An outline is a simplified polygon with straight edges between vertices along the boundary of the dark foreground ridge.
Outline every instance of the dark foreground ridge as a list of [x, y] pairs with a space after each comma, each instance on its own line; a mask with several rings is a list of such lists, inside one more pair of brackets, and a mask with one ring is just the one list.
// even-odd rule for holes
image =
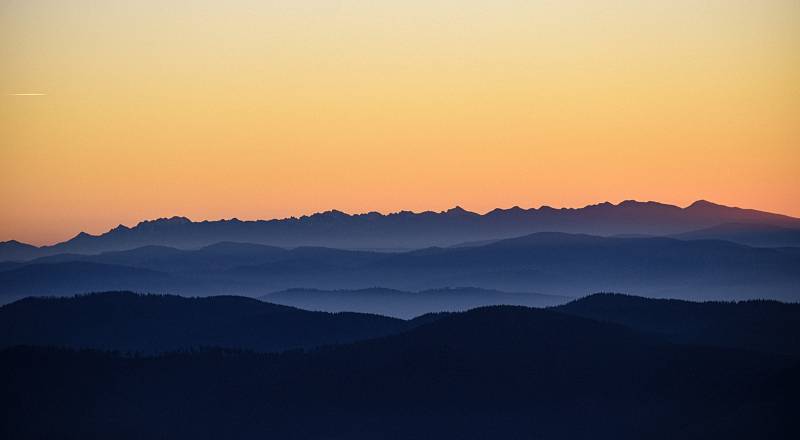
[[447, 315], [397, 335], [303, 353], [265, 354], [219, 351], [164, 355], [156, 357], [124, 357], [103, 353], [20, 347], [0, 351], [0, 377], [7, 378], [0, 387], [5, 409], [0, 434], [3, 438], [316, 438], [460, 438], [621, 439], [796, 438], [800, 366], [796, 357], [736, 349], [679, 344], [622, 325], [578, 317], [551, 310], [498, 306]]
[[[48, 346], [128, 352], [157, 353], [213, 347], [268, 352], [314, 347], [374, 338], [404, 332], [423, 324], [449, 316], [444, 313], [424, 315], [409, 321], [371, 314], [312, 312], [238, 296], [217, 296], [202, 298], [188, 298], [170, 295], [144, 295], [127, 292], [108, 292], [57, 298], [29, 298], [0, 307], [0, 348], [21, 345]], [[675, 343], [724, 347], [800, 356], [800, 304], [758, 300], [735, 302], [696, 302], [647, 298], [617, 294], [596, 294], [550, 309], [559, 313], [623, 325], [644, 334]], [[366, 291], [343, 292], [347, 295], [372, 295], [376, 292], [389, 295], [438, 295], [439, 291], [415, 293], [394, 291], [389, 289], [371, 289]], [[461, 288], [443, 292], [448, 298], [480, 289]], [[319, 296], [337, 295], [337, 292], [318, 291]]]
[[591, 295], [555, 308], [560, 312], [606, 322], [618, 323], [648, 334], [655, 334], [676, 343], [739, 348], [800, 356], [800, 304], [765, 300], [751, 300], [735, 302], [695, 302], [671, 299], [656, 299], [627, 295], [606, 293]]
[[263, 302], [251, 298], [231, 296], [218, 296], [203, 298], [187, 298], [170, 295], [143, 295], [127, 292], [109, 292], [61, 298], [29, 298], [0, 307], [0, 347], [19, 345], [53, 346], [151, 353], [218, 347], [268, 352], [311, 347], [348, 342], [396, 333], [412, 327], [418, 323], [380, 316], [355, 313], [337, 313], [311, 312]]

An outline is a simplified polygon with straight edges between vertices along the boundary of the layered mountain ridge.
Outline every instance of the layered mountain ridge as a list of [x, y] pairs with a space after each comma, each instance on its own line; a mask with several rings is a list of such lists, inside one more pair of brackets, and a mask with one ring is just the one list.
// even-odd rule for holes
[[688, 299], [734, 299], [767, 298], [797, 301], [800, 296], [800, 254], [791, 248], [759, 248], [718, 240], [681, 240], [663, 237], [625, 238], [549, 232], [541, 232], [480, 245], [447, 248], [435, 247], [403, 252], [373, 252], [315, 247], [283, 248], [245, 243], [221, 243], [194, 250], [155, 246], [90, 255], [63, 254], [40, 258], [27, 263], [7, 263], [0, 265], [0, 300], [6, 302], [22, 296], [58, 295], [113, 290], [200, 295], [233, 294], [259, 296], [280, 290], [295, 288], [334, 290], [380, 287], [411, 291], [465, 286], [509, 292], [527, 292], [576, 297], [595, 291], [611, 291]]
[[37, 247], [14, 241], [0, 242], [0, 261], [22, 261], [44, 256], [65, 253], [93, 254], [154, 245], [191, 249], [226, 241], [244, 242], [286, 247], [319, 246], [353, 249], [413, 249], [434, 246], [449, 246], [464, 242], [508, 238], [536, 232], [562, 232], [601, 235], [631, 234], [636, 235], [670, 235], [687, 233], [728, 223], [768, 225], [774, 227], [800, 229], [800, 219], [778, 214], [726, 206], [700, 200], [684, 208], [663, 203], [628, 200], [615, 205], [608, 202], [577, 208], [554, 208], [547, 206], [525, 209], [516, 206], [508, 209], [495, 209], [484, 214], [474, 213], [459, 207], [439, 212], [428, 211], [416, 213], [408, 211], [385, 214], [374, 212], [351, 214], [333, 210], [305, 216], [280, 219], [244, 221], [236, 219], [194, 222], [185, 217], [174, 217], [143, 221], [132, 227], [120, 225], [103, 234], [93, 235], [82, 232], [71, 239], [54, 245]]

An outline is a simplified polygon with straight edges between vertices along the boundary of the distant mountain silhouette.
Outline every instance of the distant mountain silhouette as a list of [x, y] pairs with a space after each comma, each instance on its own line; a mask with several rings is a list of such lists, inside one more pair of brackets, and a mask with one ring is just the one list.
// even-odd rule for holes
[[379, 438], [708, 439], [796, 438], [799, 432], [796, 420], [799, 365], [796, 358], [748, 351], [676, 344], [625, 327], [551, 311], [504, 306], [451, 314], [401, 334], [311, 352], [262, 355], [224, 351], [176, 354], [148, 358], [115, 356], [110, 354], [23, 347], [0, 351], [0, 377], [13, 378], [0, 384], [0, 395], [5, 407], [0, 433], [5, 438], [165, 438], [184, 439], [228, 438], [369, 439]]
[[795, 254], [769, 249], [753, 248], [722, 241], [685, 241], [663, 238], [611, 238], [559, 233], [538, 233], [518, 238], [498, 241], [484, 246], [444, 249], [430, 249], [394, 255], [371, 264], [369, 275], [382, 280], [381, 285], [395, 287], [412, 284], [467, 285], [511, 291], [528, 290], [560, 295], [577, 296], [593, 291], [622, 291], [664, 297], [729, 299], [766, 297], [797, 299], [800, 261]]
[[0, 242], [0, 261], [25, 261], [34, 258], [42, 253], [41, 249], [35, 246], [14, 240]]
[[311, 312], [242, 297], [220, 296], [205, 298], [188, 298], [166, 295], [142, 295], [126, 292], [109, 292], [64, 298], [30, 298], [0, 307], [0, 347], [19, 345], [36, 345], [128, 351], [152, 353], [212, 347], [220, 347], [264, 351], [278, 351], [347, 342], [396, 333], [414, 327], [417, 323], [367, 314]]
[[595, 294], [554, 308], [561, 312], [602, 321], [618, 323], [643, 332], [658, 334], [678, 343], [738, 348], [788, 354], [800, 357], [800, 304], [758, 300], [735, 302], [693, 302], [670, 299], [654, 299], [618, 294]]
[[134, 267], [77, 261], [68, 261], [59, 263], [30, 264], [0, 271], [0, 293], [12, 298], [21, 296], [77, 293], [101, 290], [134, 289], [147, 289], [157, 292], [163, 292], [182, 287], [186, 288], [197, 284], [190, 280], [180, 280], [166, 273]]
[[734, 299], [769, 298], [795, 301], [800, 299], [800, 253], [784, 249], [755, 248], [724, 241], [706, 240], [689, 241], [665, 238], [615, 238], [563, 233], [536, 233], [518, 238], [501, 240], [480, 246], [449, 248], [431, 248], [401, 253], [353, 251], [310, 247], [287, 250], [256, 245], [228, 243], [191, 251], [154, 247], [89, 256], [59, 255], [0, 270], [0, 296], [80, 293], [107, 290], [128, 290], [199, 295], [227, 293], [261, 296], [270, 292], [298, 287], [316, 289], [362, 289], [377, 286], [394, 289], [415, 291], [453, 286], [467, 286], [512, 292], [539, 292], [552, 295], [577, 297], [599, 290], [688, 299]]
[[190, 249], [225, 241], [253, 243], [287, 247], [316, 246], [355, 249], [405, 249], [454, 245], [459, 243], [506, 238], [537, 232], [549, 231], [601, 235], [630, 234], [664, 235], [681, 233], [726, 223], [756, 223], [786, 227], [800, 228], [800, 219], [753, 210], [728, 207], [700, 200], [685, 208], [653, 202], [640, 202], [629, 200], [616, 205], [607, 202], [578, 209], [567, 208], [555, 209], [550, 207], [497, 209], [482, 215], [456, 208], [441, 212], [414, 213], [405, 211], [386, 215], [374, 212], [351, 215], [334, 210], [302, 217], [277, 220], [241, 221], [237, 219], [213, 221], [193, 222], [182, 216], [142, 222], [131, 228], [121, 225], [98, 236], [81, 233], [72, 239], [55, 245], [32, 249], [16, 242], [0, 243], [0, 261], [25, 260], [41, 256], [68, 253], [90, 254], [130, 249], [153, 245]]
[[[190, 273], [227, 270], [243, 265], [265, 263], [290, 258], [292, 251], [276, 247], [244, 243], [235, 243], [226, 242], [214, 244], [197, 250], [184, 250], [163, 246], [146, 246], [129, 250], [108, 252], [93, 255], [71, 254], [60, 254], [34, 259], [30, 263], [61, 263], [71, 261], [77, 261], [130, 266], [173, 273]], [[295, 250], [294, 255], [299, 254], [303, 251]]]
[[706, 239], [725, 240], [753, 246], [772, 247], [800, 246], [800, 227], [791, 228], [767, 224], [749, 223], [726, 223], [706, 228], [674, 235], [674, 238], [690, 240]]
[[533, 307], [551, 306], [567, 302], [571, 298], [533, 293], [513, 293], [467, 287], [435, 289], [413, 292], [382, 288], [374, 288], [350, 290], [291, 289], [273, 293], [260, 297], [263, 301], [311, 310], [334, 312], [349, 311], [376, 314], [406, 319], [430, 313], [463, 311], [487, 305], [521, 305]]

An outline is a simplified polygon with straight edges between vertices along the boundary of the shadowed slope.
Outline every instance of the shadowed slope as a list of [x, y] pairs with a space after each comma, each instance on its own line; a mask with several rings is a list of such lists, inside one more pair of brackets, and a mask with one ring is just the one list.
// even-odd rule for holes
[[660, 334], [675, 342], [743, 348], [796, 355], [800, 356], [800, 304], [794, 303], [790, 304], [774, 301], [756, 300], [737, 302], [692, 302], [670, 299], [652, 299], [620, 294], [596, 294], [556, 307], [561, 312], [593, 319], [617, 323], [645, 332]]
[[265, 303], [251, 298], [226, 296], [202, 298], [188, 298], [166, 295], [141, 295], [123, 292], [111, 292], [64, 298], [30, 298], [0, 307], [0, 346], [25, 345], [46, 345], [128, 351], [159, 352], [205, 347], [220, 347], [267, 351], [275, 351], [346, 342], [398, 332], [411, 327], [413, 323], [379, 316], [353, 313], [334, 314], [305, 311], [289, 307]]
[[792, 435], [791, 415], [797, 404], [781, 397], [783, 391], [766, 385], [782, 378], [782, 371], [793, 364], [789, 359], [751, 352], [673, 345], [614, 324], [598, 322], [551, 311], [510, 307], [490, 307], [445, 317], [402, 334], [304, 354], [260, 355], [215, 352], [144, 359], [121, 358], [98, 353], [79, 353], [37, 349], [17, 349], [0, 352], [0, 375], [16, 379], [3, 384], [0, 393], [11, 409], [4, 416], [16, 422], [5, 426], [6, 433], [17, 439], [66, 432], [76, 437], [142, 438], [157, 435], [173, 438], [409, 438], [511, 438], [570, 439], [707, 438], [783, 438]]

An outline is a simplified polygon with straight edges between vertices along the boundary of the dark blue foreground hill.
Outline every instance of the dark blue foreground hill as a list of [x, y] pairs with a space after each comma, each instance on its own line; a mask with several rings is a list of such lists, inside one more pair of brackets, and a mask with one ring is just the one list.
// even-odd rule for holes
[[752, 300], [736, 302], [694, 302], [671, 299], [655, 299], [619, 294], [596, 294], [553, 308], [560, 312], [601, 321], [617, 323], [646, 333], [659, 335], [673, 342], [725, 347], [732, 347], [800, 356], [800, 304], [765, 300]]
[[0, 347], [19, 345], [34, 345], [144, 352], [150, 353], [211, 347], [220, 347], [261, 351], [277, 351], [348, 342], [400, 332], [411, 327], [416, 323], [380, 316], [354, 313], [338, 313], [310, 312], [244, 297], [222, 296], [202, 298], [189, 298], [167, 295], [142, 295], [126, 292], [109, 292], [61, 298], [29, 298], [0, 307]]
[[[110, 292], [59, 298], [29, 298], [0, 307], [0, 347], [32, 345], [129, 351], [159, 352], [204, 347], [214, 347], [268, 351], [302, 348], [360, 340], [398, 333], [441, 318], [447, 314], [430, 314], [408, 321], [370, 314], [311, 312], [243, 297], [225, 296], [190, 298], [167, 295], [142, 295], [126, 292]], [[761, 300], [732, 303], [652, 299], [618, 294], [595, 294], [553, 309], [561, 313], [622, 325], [665, 341], [702, 345], [745, 349], [800, 356], [800, 305]], [[309, 301], [344, 295], [344, 302], [363, 294], [360, 305], [372, 309], [383, 299], [394, 305], [406, 306], [406, 296], [431, 295], [434, 301], [442, 301], [470, 293], [471, 289], [414, 293], [380, 289], [351, 292], [312, 291], [312, 297], [305, 296], [309, 291], [290, 291], [279, 294], [278, 299], [296, 294]], [[323, 309], [331, 305], [321, 301], [318, 307]], [[342, 298], [334, 298], [335, 305], [340, 305]]]
[[235, 352], [213, 352], [142, 358], [120, 357], [102, 353], [23, 348], [0, 351], [0, 377], [13, 379], [0, 382], [0, 397], [5, 405], [0, 434], [6, 438], [154, 438], [190, 439], [223, 438], [371, 439], [379, 438], [696, 439], [797, 438], [797, 359], [749, 351], [675, 344], [613, 323], [605, 323], [552, 311], [513, 307], [491, 307], [450, 315], [397, 335], [312, 352], [261, 355]]

